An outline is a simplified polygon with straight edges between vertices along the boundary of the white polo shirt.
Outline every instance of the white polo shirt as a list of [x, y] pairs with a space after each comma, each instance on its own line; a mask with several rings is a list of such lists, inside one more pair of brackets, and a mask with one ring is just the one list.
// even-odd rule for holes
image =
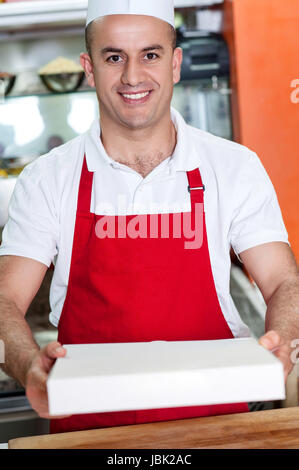
[[0, 255], [13, 255], [31, 258], [49, 266], [53, 261], [55, 268], [50, 294], [50, 321], [57, 327], [67, 291], [79, 184], [83, 159], [85, 152], [89, 171], [94, 172], [91, 211], [101, 215], [115, 215], [168, 212], [187, 212], [191, 210], [190, 197], [186, 172], [199, 167], [205, 187], [205, 205], [207, 233], [212, 269], [217, 293], [224, 316], [235, 337], [249, 336], [250, 332], [242, 321], [230, 295], [230, 246], [238, 254], [257, 245], [275, 241], [289, 242], [274, 188], [257, 155], [242, 146], [187, 125], [181, 115], [172, 108], [172, 119], [177, 130], [177, 144], [174, 154], [158, 166], [145, 178], [127, 166], [116, 162], [108, 156], [101, 142], [99, 120], [95, 121], [88, 132], [53, 150], [26, 167], [18, 179], [10, 204], [8, 221], [3, 232], [3, 240], [0, 250]]

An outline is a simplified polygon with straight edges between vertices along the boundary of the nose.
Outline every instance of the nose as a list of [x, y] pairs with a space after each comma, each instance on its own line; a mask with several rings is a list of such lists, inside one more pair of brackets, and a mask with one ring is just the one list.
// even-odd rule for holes
[[144, 81], [144, 73], [143, 69], [142, 64], [139, 63], [132, 60], [128, 60], [124, 68], [122, 76], [122, 83], [130, 86], [135, 87]]

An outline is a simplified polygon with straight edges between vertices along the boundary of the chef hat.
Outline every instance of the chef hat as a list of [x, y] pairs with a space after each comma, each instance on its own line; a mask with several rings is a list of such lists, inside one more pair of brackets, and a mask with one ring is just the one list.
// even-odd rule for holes
[[167, 22], [175, 28], [174, 5], [174, 0], [89, 0], [86, 26], [94, 20], [104, 16], [122, 14], [143, 15], [156, 17]]

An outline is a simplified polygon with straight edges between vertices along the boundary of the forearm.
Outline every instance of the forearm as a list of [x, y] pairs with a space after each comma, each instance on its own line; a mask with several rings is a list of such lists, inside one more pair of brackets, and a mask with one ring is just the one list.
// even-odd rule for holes
[[5, 373], [19, 381], [22, 386], [25, 386], [26, 376], [26, 372], [39, 349], [39, 348], [33, 337], [32, 333], [24, 317], [24, 314], [18, 308], [15, 303], [0, 295], [0, 339], [4, 342], [5, 354], [5, 363], [0, 365]]
[[276, 290], [272, 295], [267, 305], [266, 322], [266, 332], [270, 330], [274, 330], [278, 332], [283, 340], [289, 344], [294, 340], [299, 338], [299, 275], [297, 275], [288, 280], [284, 281]]

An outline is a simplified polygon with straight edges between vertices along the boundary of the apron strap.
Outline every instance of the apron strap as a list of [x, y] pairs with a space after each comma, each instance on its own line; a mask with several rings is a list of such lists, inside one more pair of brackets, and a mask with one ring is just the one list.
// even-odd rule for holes
[[88, 169], [86, 160], [86, 156], [85, 154], [83, 162], [80, 182], [78, 194], [78, 199], [77, 212], [83, 213], [90, 213], [91, 199], [93, 179], [93, 172], [89, 172]]
[[188, 180], [189, 183], [188, 190], [190, 193], [191, 197], [191, 201], [193, 204], [196, 203], [204, 203], [204, 195], [205, 187], [203, 184], [199, 168], [197, 168], [192, 171], [187, 172]]

